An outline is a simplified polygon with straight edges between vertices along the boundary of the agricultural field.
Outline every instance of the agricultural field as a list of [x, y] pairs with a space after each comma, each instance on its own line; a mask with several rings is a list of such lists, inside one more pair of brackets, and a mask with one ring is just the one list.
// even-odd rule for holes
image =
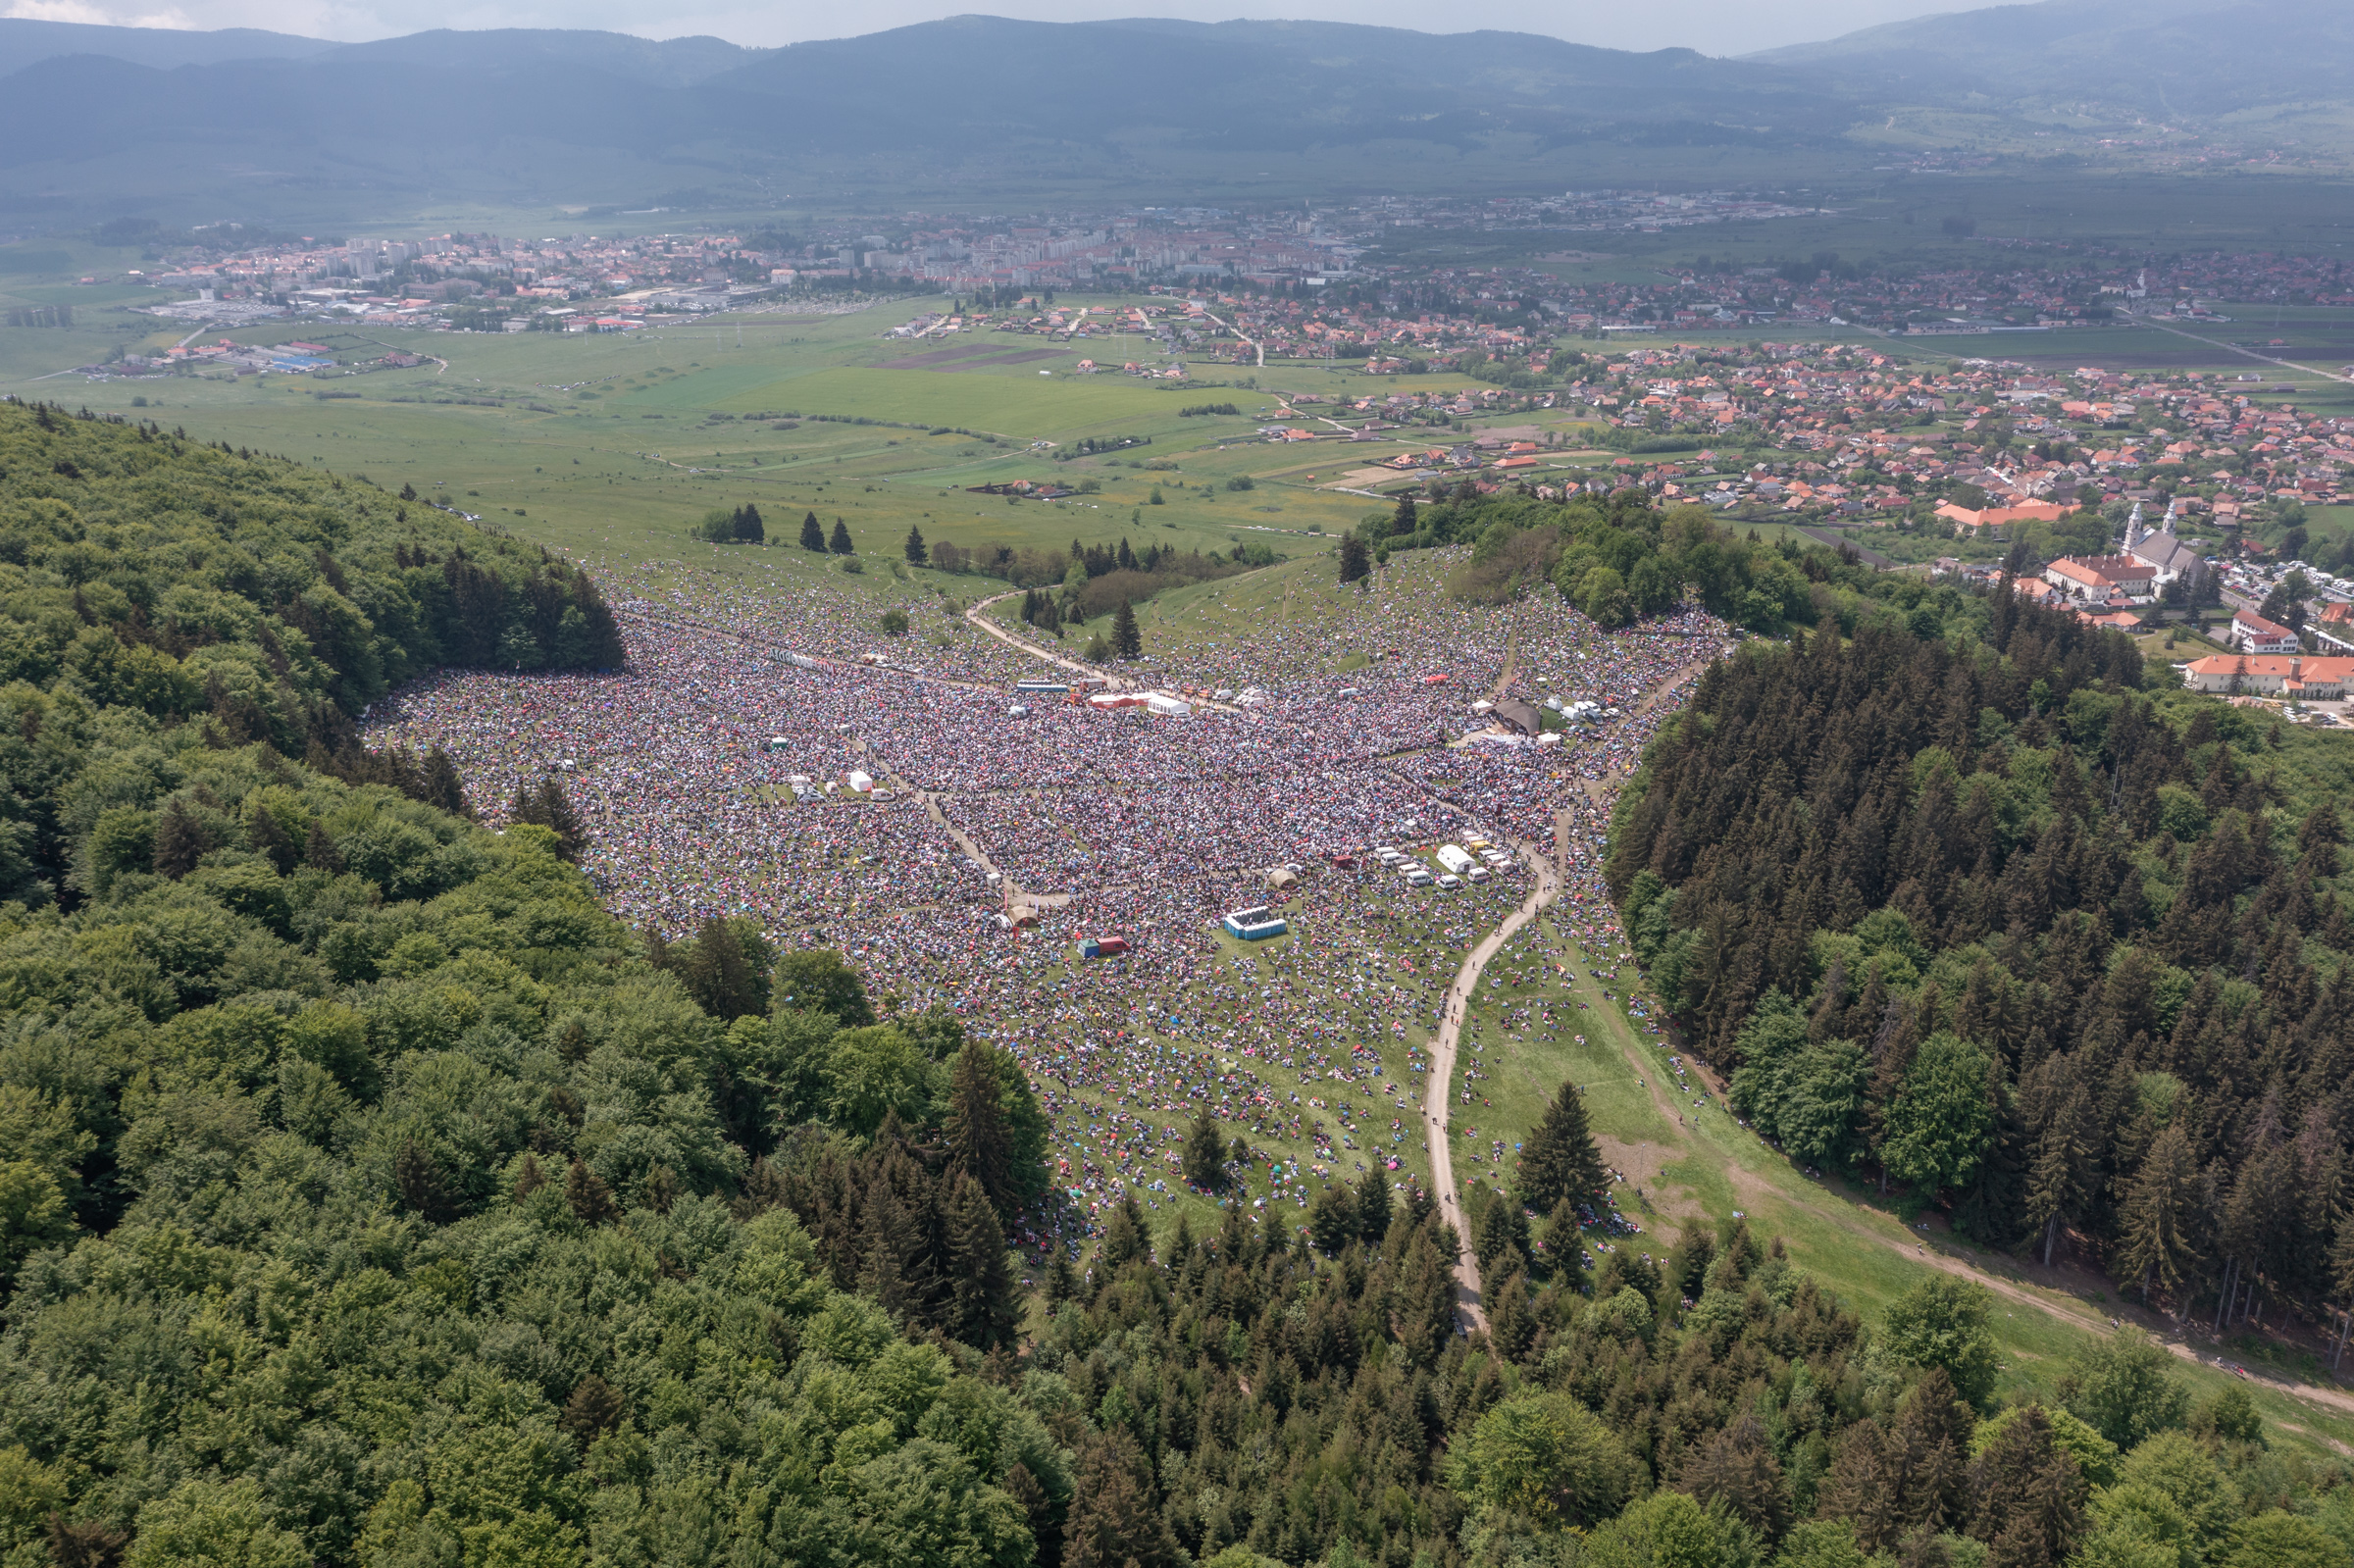
[[[620, 334], [328, 333], [316, 323], [200, 333], [265, 344], [321, 339], [347, 363], [396, 348], [428, 358], [421, 366], [335, 377], [100, 380], [55, 376], [59, 357], [101, 355], [86, 300], [72, 329], [0, 331], [0, 389], [143, 418], [418, 492], [550, 546], [622, 562], [676, 555], [709, 508], [753, 503], [789, 544], [804, 512], [845, 522], [860, 553], [897, 555], [910, 526], [959, 545], [1109, 543], [1122, 536], [1206, 552], [1256, 539], [1283, 555], [1318, 552], [1375, 502], [1332, 488], [1344, 474], [1432, 439], [1351, 442], [1346, 464], [1257, 437], [1292, 390], [1330, 398], [1397, 388], [1397, 380], [1314, 366], [1201, 367], [1185, 385], [1074, 371], [1082, 356], [1119, 363], [1120, 336], [1063, 345], [1038, 361], [1039, 338], [980, 333], [954, 345], [959, 357], [900, 370], [884, 367], [940, 350], [882, 335], [927, 303], [895, 301], [850, 316], [746, 315]], [[971, 487], [1024, 479], [1097, 490], [1049, 505], [968, 493]], [[1139, 442], [1106, 454], [1057, 461], [1087, 437]], [[189, 334], [158, 329], [114, 345], [154, 352]], [[1444, 391], [1474, 383], [1438, 375], [1413, 379], [1415, 390]], [[1186, 405], [1232, 401], [1238, 415], [1182, 416]]]

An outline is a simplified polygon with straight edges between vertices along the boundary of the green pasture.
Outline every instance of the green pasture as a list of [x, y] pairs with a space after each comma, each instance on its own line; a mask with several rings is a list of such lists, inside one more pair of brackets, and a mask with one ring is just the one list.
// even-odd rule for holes
[[[1152, 433], [1154, 444], [1065, 463], [1017, 435], [932, 434], [933, 423], [975, 414], [922, 398], [938, 382], [968, 398], [960, 379], [907, 372], [820, 370], [788, 381], [731, 367], [683, 366], [665, 376], [650, 365], [591, 379], [588, 398], [564, 398], [524, 379], [537, 368], [453, 358], [447, 374], [429, 366], [327, 382], [359, 395], [321, 401], [309, 379], [224, 382], [176, 379], [158, 385], [73, 382], [94, 407], [106, 407], [395, 486], [405, 484], [548, 544], [635, 558], [677, 548], [708, 508], [753, 501], [790, 541], [804, 511], [845, 520], [861, 551], [896, 553], [911, 524], [933, 538], [1025, 546], [1151, 540], [1208, 552], [1255, 536], [1284, 554], [1327, 546], [1315, 533], [1344, 531], [1373, 502], [1321, 489], [1293, 475], [1235, 491], [1226, 481], [1256, 471], [1299, 468], [1302, 451], [1256, 441], [1246, 419], [1178, 419], [1176, 397], [1129, 388], [1011, 383], [1009, 403], [1034, 398], [1064, 448], [1083, 434]], [[797, 412], [896, 421], [864, 425], [803, 418], [794, 425], [731, 417], [723, 406], [783, 402], [797, 389], [844, 382], [872, 399], [830, 407], [796, 396]], [[970, 494], [967, 487], [1016, 479], [1098, 483], [1098, 492], [1050, 504]], [[1355, 465], [1400, 448], [1355, 442], [1335, 454]], [[510, 375], [454, 379], [470, 364]], [[785, 395], [742, 395], [748, 380]]]
[[1118, 375], [1065, 378], [981, 374], [947, 374], [923, 370], [825, 369], [773, 379], [742, 389], [732, 388], [706, 406], [739, 413], [782, 407], [804, 412], [883, 419], [928, 426], [964, 426], [1032, 440], [1063, 432], [1138, 435], [1183, 429], [1178, 417], [1185, 393], [1151, 391]]
[[[1122, 378], [878, 370], [876, 364], [925, 348], [882, 335], [927, 303], [896, 301], [848, 316], [751, 316], [624, 334], [334, 332], [318, 324], [228, 332], [241, 341], [327, 340], [346, 361], [396, 347], [435, 358], [418, 368], [320, 378], [34, 379], [56, 362], [0, 360], [0, 386], [130, 415], [423, 493], [547, 544], [623, 562], [702, 549], [690, 531], [709, 508], [753, 502], [788, 545], [806, 511], [845, 522], [862, 555], [897, 556], [910, 526], [960, 544], [1031, 547], [1152, 540], [1206, 552], [1254, 536], [1285, 554], [1327, 547], [1310, 530], [1347, 528], [1361, 502], [1284, 481], [1252, 492], [1224, 488], [1237, 475], [1298, 466], [1303, 452], [1257, 441], [1251, 411], [1274, 407], [1274, 394], [1239, 388], [1162, 389]], [[1098, 483], [1098, 492], [1059, 503], [1012, 502], [966, 488], [1017, 478]], [[0, 349], [45, 341], [70, 364], [104, 352], [74, 330], [0, 332]], [[1086, 436], [1151, 436], [1152, 444], [1066, 463], [1053, 457]], [[959, 347], [1028, 349], [1039, 338], [982, 332]], [[1245, 415], [1181, 418], [1181, 408], [1198, 401], [1235, 401]], [[1398, 448], [1363, 442], [1353, 458]], [[797, 422], [745, 418], [791, 411]], [[155, 326], [132, 316], [123, 330]]]

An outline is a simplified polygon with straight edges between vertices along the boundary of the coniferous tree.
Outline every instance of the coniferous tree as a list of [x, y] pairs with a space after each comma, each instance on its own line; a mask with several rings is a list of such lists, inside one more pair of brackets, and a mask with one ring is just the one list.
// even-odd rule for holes
[[1892, 1550], [1905, 1529], [1904, 1487], [1887, 1434], [1873, 1421], [1857, 1421], [1839, 1435], [1829, 1471], [1817, 1491], [1817, 1516], [1848, 1521], [1862, 1549], [1872, 1555]]
[[758, 544], [765, 544], [765, 523], [755, 505], [747, 502], [737, 511], [734, 518], [734, 536], [738, 541]]
[[1228, 1176], [1224, 1166], [1225, 1149], [1223, 1137], [1208, 1108], [1204, 1106], [1199, 1112], [1185, 1142], [1182, 1163], [1183, 1173], [1188, 1184], [1201, 1190], [1214, 1193], [1223, 1191], [1228, 1184]]
[[929, 557], [928, 547], [918, 526], [911, 524], [904, 545], [905, 558], [909, 565], [922, 566], [927, 564]]
[[1328, 1256], [1336, 1256], [1358, 1235], [1353, 1190], [1344, 1185], [1326, 1189], [1318, 1194], [1310, 1209], [1309, 1234], [1316, 1247]]
[[1490, 1294], [1488, 1314], [1490, 1343], [1507, 1361], [1517, 1362], [1524, 1358], [1535, 1340], [1538, 1325], [1530, 1309], [1528, 1281], [1525, 1273], [1515, 1267]]
[[831, 534], [830, 547], [834, 554], [847, 556], [854, 553], [854, 547], [844, 520], [838, 518]]
[[2172, 1294], [2198, 1269], [2201, 1259], [2196, 1238], [2199, 1221], [2212, 1202], [2191, 1142], [2179, 1123], [2173, 1123], [2159, 1133], [2125, 1195], [2120, 1217], [2121, 1231], [2117, 1267], [2121, 1278], [2138, 1282], [2146, 1305], [2153, 1287]]
[[1111, 646], [1116, 656], [1125, 661], [1132, 661], [1141, 657], [1143, 649], [1141, 635], [1132, 604], [1124, 598], [1115, 612], [1111, 632]]
[[1721, 1506], [1766, 1542], [1777, 1541], [1789, 1523], [1790, 1509], [1782, 1469], [1758, 1416], [1751, 1412], [1688, 1452], [1676, 1485], [1706, 1504]]
[[824, 553], [827, 547], [825, 532], [813, 510], [805, 514], [800, 532], [800, 546], [805, 550], [815, 553]]
[[1424, 1368], [1435, 1366], [1454, 1339], [1457, 1319], [1457, 1287], [1452, 1258], [1442, 1253], [1432, 1236], [1435, 1220], [1422, 1223], [1409, 1243], [1401, 1272], [1396, 1303], [1397, 1337], [1413, 1365]]
[[1064, 1568], [1177, 1568], [1185, 1559], [1166, 1518], [1154, 1499], [1149, 1460], [1126, 1429], [1116, 1428], [1089, 1440], [1080, 1454], [1071, 1509], [1065, 1532]]
[[951, 1173], [973, 1177], [1000, 1211], [1010, 1210], [1014, 1196], [1008, 1133], [990, 1055], [991, 1047], [978, 1040], [967, 1040], [950, 1068], [947, 1111], [942, 1129]]
[[1401, 494], [1389, 526], [1389, 534], [1393, 537], [1410, 535], [1417, 531], [1419, 524], [1414, 494], [1410, 490]]
[[566, 1183], [566, 1200], [574, 1215], [586, 1224], [592, 1226], [602, 1225], [620, 1217], [620, 1209], [608, 1185], [586, 1163], [576, 1158], [570, 1163]]
[[1020, 1321], [1015, 1283], [1007, 1252], [1002, 1225], [989, 1192], [972, 1175], [959, 1175], [946, 1209], [949, 1296], [947, 1333], [976, 1348], [987, 1349], [1013, 1343]]
[[116, 1568], [132, 1537], [101, 1520], [71, 1521], [60, 1511], [50, 1511], [44, 1520], [45, 1543], [50, 1560], [58, 1568]]
[[621, 1394], [599, 1376], [591, 1373], [582, 1379], [568, 1399], [558, 1424], [586, 1449], [600, 1436], [619, 1427], [626, 1415], [626, 1405]]
[[1361, 539], [1353, 533], [1342, 538], [1339, 550], [1339, 581], [1344, 583], [1354, 582], [1366, 577], [1370, 571], [1370, 556]]
[[1392, 1217], [1392, 1203], [1384, 1166], [1378, 1160], [1356, 1183], [1354, 1210], [1358, 1237], [1368, 1245], [1379, 1245], [1387, 1235]]
[[169, 803], [156, 828], [154, 840], [153, 867], [158, 874], [174, 880], [183, 878], [193, 871], [209, 846], [204, 829], [182, 801], [176, 798]]
[[1587, 1259], [1579, 1218], [1571, 1201], [1564, 1197], [1557, 1201], [1548, 1219], [1542, 1240], [1547, 1271], [1555, 1278], [1566, 1278], [1573, 1286], [1587, 1269]]
[[708, 1014], [723, 1021], [766, 1015], [769, 1005], [771, 949], [752, 922], [713, 916], [707, 917], [682, 962], [673, 956], [691, 994]]
[[1132, 1191], [1124, 1194], [1120, 1202], [1111, 1208], [1105, 1222], [1098, 1253], [1098, 1266], [1107, 1274], [1115, 1273], [1122, 1267], [1146, 1255], [1150, 1247], [1150, 1234]]
[[265, 856], [281, 877], [291, 874], [298, 858], [294, 844], [272, 811], [257, 802], [252, 807], [247, 823], [246, 835], [248, 845], [254, 852]]
[[393, 1168], [394, 1186], [403, 1207], [431, 1224], [444, 1223], [454, 1216], [452, 1198], [438, 1162], [430, 1150], [413, 1138], [404, 1139], [396, 1153]]
[[1965, 1520], [1969, 1511], [1969, 1460], [1976, 1417], [1942, 1367], [1931, 1367], [1901, 1400], [1888, 1437], [1888, 1454], [1902, 1490], [1895, 1501], [1902, 1529], [1914, 1535], [1939, 1533]]
[[2054, 1056], [2030, 1071], [2021, 1085], [2030, 1138], [2022, 1218], [2040, 1234], [2042, 1262], [2049, 1268], [2062, 1226], [2088, 1198], [2097, 1172], [2093, 1163], [2096, 1153], [2093, 1102], [2073, 1056]]
[[1526, 1220], [1519, 1199], [1497, 1194], [1481, 1210], [1473, 1227], [1474, 1239], [1473, 1249], [1483, 1276], [1493, 1269], [1526, 1269], [1528, 1260], [1529, 1238]]
[[1080, 1283], [1066, 1253], [1057, 1246], [1051, 1254], [1046, 1275], [1043, 1292], [1049, 1309], [1058, 1308], [1062, 1303], [1076, 1298], [1080, 1292]]
[[2054, 1568], [2068, 1557], [2084, 1531], [2085, 1481], [2075, 1461], [2054, 1439], [2049, 1418], [2040, 1406], [2028, 1405], [2015, 1417], [1972, 1463], [1970, 1476], [1974, 1507], [1969, 1535], [1988, 1544], [1987, 1568]]
[[305, 850], [305, 861], [310, 867], [338, 876], [346, 869], [343, 857], [333, 841], [320, 823], [313, 821], [308, 830]]
[[1036, 1548], [1036, 1568], [1059, 1568], [1061, 1557], [1061, 1525], [1052, 1499], [1026, 1464], [1017, 1459], [1009, 1467], [1000, 1485], [1021, 1508], [1028, 1522]]
[[436, 743], [429, 753], [423, 767], [419, 797], [429, 804], [457, 816], [472, 818], [472, 813], [466, 798], [462, 779], [454, 761], [443, 747]]
[[534, 822], [550, 830], [556, 836], [556, 853], [564, 860], [577, 863], [586, 844], [585, 832], [558, 778], [549, 774], [534, 793], [530, 816], [519, 815], [519, 820]]
[[1527, 1138], [1521, 1156], [1514, 1197], [1530, 1206], [1549, 1211], [1564, 1197], [1574, 1202], [1591, 1202], [1604, 1186], [1608, 1176], [1591, 1135], [1582, 1097], [1574, 1084], [1564, 1081], [1548, 1110]]

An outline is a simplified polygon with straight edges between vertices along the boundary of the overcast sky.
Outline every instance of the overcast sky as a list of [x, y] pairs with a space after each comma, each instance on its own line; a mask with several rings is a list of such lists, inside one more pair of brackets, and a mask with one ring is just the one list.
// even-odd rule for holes
[[1968, 0], [1661, 0], [1635, 5], [1569, 4], [1555, 0], [1018, 0], [998, 5], [943, 5], [930, 0], [863, 0], [854, 6], [806, 0], [0, 0], [0, 14], [61, 21], [207, 28], [245, 25], [355, 42], [435, 27], [478, 28], [512, 26], [602, 28], [660, 38], [707, 32], [745, 45], [770, 45], [869, 32], [971, 10], [1051, 22], [1146, 15], [1216, 22], [1241, 17], [1340, 21], [1446, 31], [1496, 28], [1544, 33], [1587, 44], [1642, 50], [1680, 45], [1722, 56], [1825, 37], [1868, 25], [1934, 12], [1975, 9]]

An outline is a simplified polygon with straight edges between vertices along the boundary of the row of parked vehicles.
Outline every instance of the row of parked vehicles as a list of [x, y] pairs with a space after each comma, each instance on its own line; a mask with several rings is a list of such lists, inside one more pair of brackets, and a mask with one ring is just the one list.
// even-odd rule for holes
[[1434, 853], [1439, 869], [1436, 875], [1425, 861], [1391, 846], [1378, 846], [1373, 852], [1374, 858], [1398, 875], [1409, 886], [1451, 890], [1487, 882], [1493, 873], [1506, 870], [1512, 864], [1511, 857], [1478, 833], [1465, 832], [1459, 843], [1439, 844]]

